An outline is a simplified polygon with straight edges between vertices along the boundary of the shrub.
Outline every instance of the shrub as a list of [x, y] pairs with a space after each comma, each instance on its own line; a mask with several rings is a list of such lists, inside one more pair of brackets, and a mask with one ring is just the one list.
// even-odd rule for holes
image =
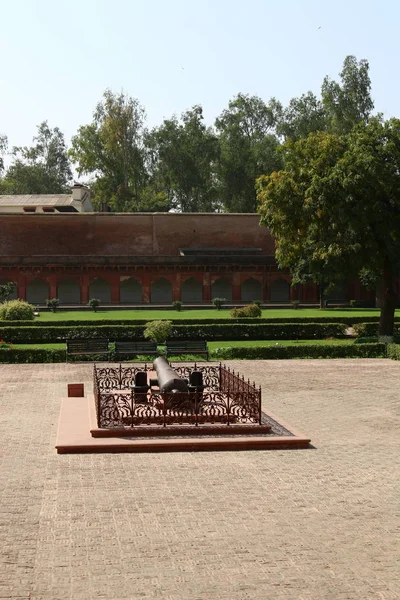
[[224, 298], [214, 298], [213, 297], [212, 302], [217, 309], [217, 310], [221, 310], [224, 305], [224, 304], [228, 302], [228, 300]]
[[100, 305], [100, 300], [95, 298], [91, 298], [88, 303], [88, 304], [92, 309], [95, 313], [97, 310], [97, 309]]
[[51, 299], [47, 299], [46, 301], [46, 305], [52, 312], [56, 312], [56, 310], [59, 306], [59, 300], [58, 298], [55, 298]]
[[1, 339], [0, 340], [0, 349], [7, 349], [12, 348], [12, 345], [8, 343]]
[[232, 318], [240, 319], [241, 318], [254, 318], [261, 317], [262, 311], [258, 304], [253, 303], [247, 306], [240, 308], [235, 308], [231, 309], [230, 314]]
[[[287, 339], [324, 339], [328, 337], [344, 337], [346, 326], [342, 323], [324, 323], [320, 324], [310, 323], [260, 323], [238, 322], [203, 324], [198, 323], [180, 324], [169, 321], [156, 321], [171, 324], [171, 330], [168, 324], [167, 336], [162, 339], [160, 344], [166, 339], [185, 340], [228, 340]], [[0, 338], [13, 343], [46, 343], [59, 342], [69, 338], [106, 338], [111, 341], [122, 340], [142, 340], [144, 335], [144, 325], [99, 325], [92, 322], [91, 326], [72, 323], [62, 326], [54, 325], [49, 323], [44, 327], [42, 323], [31, 326], [26, 325], [19, 327], [14, 324], [4, 324], [7, 326], [0, 326]]]
[[159, 344], [163, 344], [170, 336], [172, 328], [172, 321], [159, 320], [157, 321], [152, 321], [147, 323], [144, 332], [144, 337]]
[[262, 302], [259, 300], [254, 300], [253, 299], [252, 304], [254, 304], [260, 307], [261, 309]]
[[211, 357], [220, 360], [243, 359], [253, 360], [262, 359], [283, 359], [306, 358], [380, 358], [386, 356], [385, 344], [376, 343], [356, 346], [351, 344], [319, 346], [310, 344], [287, 346], [247, 347], [231, 347], [217, 348], [211, 351]]
[[395, 360], [400, 360], [400, 345], [396, 343], [392, 343], [387, 345], [387, 357], [392, 359]]
[[[33, 349], [4, 349], [0, 348], [0, 363], [48, 363], [65, 362], [66, 358], [65, 350], [45, 349], [31, 348]], [[88, 357], [93, 360], [92, 356]]]
[[0, 286], [0, 303], [7, 301], [10, 296], [16, 288], [16, 284], [13, 282], [8, 282], [8, 283], [1, 285]]
[[182, 302], [177, 300], [173, 302], [172, 301], [172, 306], [175, 310], [180, 312], [182, 309]]
[[293, 300], [291, 303], [293, 309], [297, 310], [299, 308], [300, 302], [297, 300]]
[[27, 320], [32, 321], [34, 318], [34, 310], [32, 305], [22, 300], [14, 300], [10, 301], [7, 301], [0, 305], [0, 320], [7, 320], [18, 321]]

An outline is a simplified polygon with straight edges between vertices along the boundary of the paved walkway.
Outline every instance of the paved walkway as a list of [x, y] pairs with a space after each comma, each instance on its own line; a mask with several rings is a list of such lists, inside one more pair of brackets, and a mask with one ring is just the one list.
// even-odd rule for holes
[[57, 455], [54, 448], [61, 395], [65, 394], [67, 382], [91, 382], [91, 365], [0, 365], [0, 598], [40, 600], [144, 599], [183, 600], [247, 600], [400, 599], [400, 509], [400, 363], [384, 360], [291, 361], [230, 362], [263, 386], [264, 405], [312, 438], [315, 450], [147, 455]]

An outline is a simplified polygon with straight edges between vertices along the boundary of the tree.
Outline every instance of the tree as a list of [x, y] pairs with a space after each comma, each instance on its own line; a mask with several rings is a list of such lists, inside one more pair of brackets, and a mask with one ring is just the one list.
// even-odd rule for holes
[[105, 90], [102, 101], [97, 104], [91, 124], [80, 127], [77, 134], [72, 139], [72, 146], [70, 153], [72, 160], [77, 163], [77, 170], [80, 175], [89, 175], [96, 178], [92, 187], [94, 203], [99, 207], [106, 205], [116, 211], [135, 211], [142, 210], [143, 191], [147, 183], [147, 176], [145, 166], [145, 153], [143, 142], [145, 111], [138, 100], [123, 93], [115, 94], [109, 90]]
[[276, 256], [280, 267], [287, 267], [292, 271], [294, 282], [303, 282], [310, 279], [323, 284], [335, 282], [345, 277], [359, 276], [363, 272], [367, 272], [380, 282], [381, 310], [379, 335], [392, 335], [396, 300], [396, 279], [400, 262], [400, 120], [394, 119], [384, 122], [377, 118], [371, 118], [368, 124], [361, 123], [347, 134], [316, 133], [296, 142], [288, 142], [283, 148], [285, 169], [260, 178], [257, 183], [262, 225], [268, 226], [276, 241]]
[[351, 130], [354, 125], [360, 122], [366, 123], [371, 115], [374, 105], [371, 95], [371, 83], [369, 75], [369, 65], [368, 61], [363, 59], [358, 62], [355, 56], [347, 56], [344, 61], [343, 67], [340, 74], [341, 84], [326, 77], [323, 82], [321, 90], [322, 100], [328, 124], [330, 130], [336, 132], [347, 132]]
[[1, 177], [3, 170], [4, 172], [4, 162], [3, 155], [6, 154], [8, 146], [8, 141], [7, 136], [0, 134], [0, 175]]
[[288, 107], [283, 110], [280, 115], [277, 127], [277, 133], [287, 139], [297, 140], [317, 131], [323, 131], [327, 129], [327, 122], [326, 115], [322, 101], [317, 98], [310, 90], [308, 93], [304, 94], [299, 98], [292, 98], [289, 103]]
[[257, 96], [238, 94], [229, 104], [216, 121], [216, 127], [220, 134], [220, 158], [217, 172], [220, 183], [220, 191], [222, 204], [228, 212], [256, 212], [257, 207], [255, 187], [255, 179], [264, 173], [270, 173], [282, 167], [278, 151], [279, 142], [275, 132], [275, 127], [282, 109], [280, 104], [273, 98], [268, 105]]
[[0, 286], [0, 303], [6, 302], [9, 298], [16, 288], [16, 283], [12, 282], [8, 282]]
[[213, 131], [204, 124], [202, 106], [196, 106], [183, 114], [180, 122], [175, 116], [164, 121], [162, 125], [151, 132], [146, 141], [150, 159], [150, 171], [152, 175], [152, 181], [156, 181], [163, 188], [168, 200], [168, 204], [176, 210], [183, 212], [212, 212], [219, 206], [217, 182], [214, 173], [214, 168], [218, 155], [219, 148], [217, 139]]
[[14, 147], [12, 151], [13, 160], [5, 175], [3, 182], [9, 193], [16, 194], [55, 194], [70, 193], [70, 188], [72, 177], [71, 167], [63, 134], [57, 127], [51, 129], [46, 120], [38, 126], [37, 136], [33, 138], [34, 144], [30, 147]]

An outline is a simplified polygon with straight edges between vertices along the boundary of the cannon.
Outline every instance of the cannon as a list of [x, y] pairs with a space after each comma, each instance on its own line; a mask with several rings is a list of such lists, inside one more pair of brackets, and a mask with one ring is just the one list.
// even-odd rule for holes
[[154, 360], [153, 366], [157, 374], [157, 382], [161, 393], [175, 393], [179, 392], [184, 393], [189, 391], [187, 380], [180, 377], [164, 357], [159, 357]]

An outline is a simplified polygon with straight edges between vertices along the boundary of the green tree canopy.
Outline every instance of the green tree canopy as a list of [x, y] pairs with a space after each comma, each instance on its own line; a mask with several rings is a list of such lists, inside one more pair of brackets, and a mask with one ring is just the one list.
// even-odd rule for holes
[[311, 133], [319, 131], [325, 131], [327, 128], [327, 120], [325, 110], [321, 100], [318, 99], [310, 90], [308, 93], [304, 94], [299, 98], [292, 98], [286, 108], [282, 110], [277, 127], [277, 133], [285, 139], [297, 140], [306, 137]]
[[4, 157], [3, 159], [4, 154], [6, 154], [8, 146], [8, 141], [7, 136], [0, 134], [0, 177], [4, 169]]
[[374, 105], [371, 95], [371, 83], [369, 73], [369, 64], [367, 60], [360, 60], [358, 63], [356, 57], [352, 56], [347, 56], [344, 61], [342, 70], [340, 73], [341, 83], [332, 80], [328, 77], [325, 77], [321, 89], [322, 101], [326, 115], [328, 126], [331, 131], [338, 132], [347, 132], [351, 130], [353, 126], [360, 122], [367, 122], [372, 113]]
[[281, 159], [277, 150], [279, 143], [275, 130], [281, 110], [281, 106], [274, 98], [267, 105], [260, 97], [238, 94], [229, 104], [216, 121], [216, 127], [220, 136], [220, 156], [217, 174], [220, 184], [221, 203], [228, 212], [256, 212], [257, 207], [255, 187], [255, 179], [264, 173], [271, 173], [281, 167]]
[[288, 142], [283, 148], [285, 169], [259, 178], [257, 185], [262, 225], [268, 226], [276, 241], [276, 255], [279, 265], [291, 269], [295, 283], [311, 279], [321, 284], [333, 283], [345, 277], [354, 276], [367, 272], [380, 282], [381, 306], [380, 335], [392, 335], [396, 297], [395, 283], [400, 261], [400, 120], [395, 119], [385, 122], [373, 117], [367, 124], [361, 123], [348, 134], [317, 133], [295, 142]]
[[17, 194], [50, 194], [69, 193], [72, 180], [72, 173], [63, 133], [56, 127], [51, 129], [46, 120], [38, 126], [38, 133], [33, 139], [33, 145], [29, 147], [14, 147], [12, 151], [13, 159], [2, 181], [2, 186], [6, 193]]
[[218, 208], [218, 191], [214, 171], [219, 150], [218, 141], [213, 131], [204, 124], [203, 112], [201, 106], [195, 106], [190, 110], [184, 113], [180, 121], [175, 117], [164, 121], [162, 125], [151, 132], [146, 140], [150, 163], [151, 181], [156, 183], [166, 193], [169, 205], [176, 210], [183, 212], [212, 212]]
[[123, 93], [115, 94], [109, 90], [105, 90], [102, 101], [98, 103], [93, 115], [93, 123], [79, 127], [77, 135], [73, 137], [70, 153], [72, 160], [76, 163], [79, 175], [88, 175], [95, 179], [92, 184], [93, 200], [98, 207], [106, 205], [117, 211], [136, 211], [145, 209], [143, 205], [144, 191], [147, 184], [147, 177], [145, 165], [145, 152], [143, 142], [145, 111], [137, 99], [130, 97]]

